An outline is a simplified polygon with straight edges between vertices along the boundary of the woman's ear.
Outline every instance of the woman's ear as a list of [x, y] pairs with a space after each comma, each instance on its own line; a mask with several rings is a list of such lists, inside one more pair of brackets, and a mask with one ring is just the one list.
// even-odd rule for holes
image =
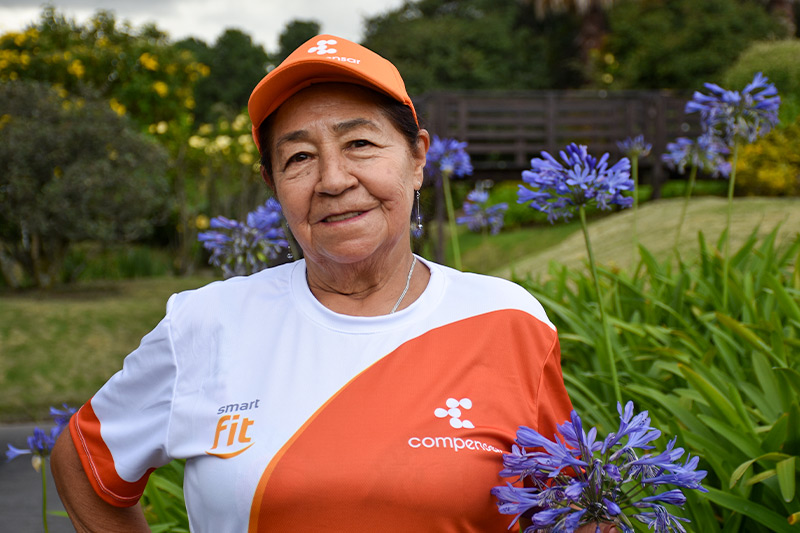
[[417, 141], [416, 151], [412, 155], [415, 161], [415, 175], [418, 175], [420, 187], [424, 177], [423, 172], [426, 162], [426, 155], [430, 145], [430, 135], [426, 129], [420, 129]]
[[262, 164], [260, 167], [260, 173], [262, 178], [268, 187], [273, 191], [273, 195], [276, 191], [270, 175], [266, 168]]

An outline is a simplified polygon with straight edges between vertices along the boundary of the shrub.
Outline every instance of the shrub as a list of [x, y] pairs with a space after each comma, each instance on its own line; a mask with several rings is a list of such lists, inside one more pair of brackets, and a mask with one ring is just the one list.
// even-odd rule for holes
[[771, 42], [757, 42], [753, 44], [742, 53], [734, 64], [725, 72], [723, 81], [726, 86], [738, 88], [744, 87], [753, 77], [756, 72], [763, 72], [776, 87], [782, 99], [780, 112], [781, 126], [788, 126], [795, 123], [800, 115], [800, 39], [791, 39]]
[[517, 192], [519, 185], [523, 182], [520, 180], [504, 181], [494, 185], [490, 192], [490, 203], [500, 203], [504, 202], [508, 204], [508, 208], [505, 214], [505, 225], [508, 227], [516, 227], [538, 223], [547, 223], [547, 215], [537, 211], [525, 205], [517, 203]]
[[67, 252], [73, 243], [86, 241], [113, 242], [128, 242], [147, 237], [155, 225], [163, 221], [168, 211], [166, 153], [151, 140], [133, 130], [129, 122], [112, 111], [106, 102], [85, 98], [70, 97], [45, 84], [30, 82], [0, 83], [0, 169], [0, 238], [3, 242], [1, 267], [8, 284], [13, 287], [25, 284], [8, 265], [19, 265], [33, 282], [44, 288], [55, 283]]
[[800, 117], [796, 122], [782, 129], [775, 130], [756, 142], [742, 148], [737, 165], [737, 192], [749, 195], [772, 196], [800, 196]]

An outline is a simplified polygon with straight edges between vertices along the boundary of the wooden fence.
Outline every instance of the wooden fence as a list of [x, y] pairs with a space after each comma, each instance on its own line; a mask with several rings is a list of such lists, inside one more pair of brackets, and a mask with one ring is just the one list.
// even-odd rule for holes
[[[468, 142], [468, 151], [474, 167], [473, 180], [488, 179], [495, 181], [521, 178], [521, 171], [530, 168], [530, 160], [545, 150], [558, 158], [558, 152], [571, 142], [587, 145], [591, 154], [597, 157], [609, 151], [614, 161], [622, 155], [616, 143], [629, 137], [641, 134], [653, 145], [650, 155], [639, 160], [641, 182], [653, 185], [653, 196], [657, 198], [668, 173], [660, 160], [667, 143], [680, 136], [695, 137], [699, 129], [697, 115], [685, 115], [684, 109], [689, 96], [665, 91], [513, 91], [501, 92], [471, 91], [430, 92], [414, 101], [423, 126], [432, 134]], [[436, 261], [444, 262], [444, 202], [441, 187], [435, 187], [435, 217], [437, 224], [434, 252]]]
[[431, 133], [468, 142], [468, 150], [474, 166], [476, 179], [490, 178], [494, 180], [519, 179], [521, 170], [529, 168], [530, 159], [545, 150], [554, 155], [570, 142], [588, 145], [591, 154], [598, 156], [609, 151], [613, 158], [620, 156], [616, 142], [641, 133], [653, 147], [652, 154], [639, 162], [648, 175], [647, 181], [659, 188], [666, 176], [660, 158], [667, 144], [679, 136], [691, 136], [697, 134], [697, 116], [684, 114], [684, 108], [689, 96], [665, 91], [519, 91], [497, 92], [471, 91], [430, 92], [414, 102], [424, 125]]

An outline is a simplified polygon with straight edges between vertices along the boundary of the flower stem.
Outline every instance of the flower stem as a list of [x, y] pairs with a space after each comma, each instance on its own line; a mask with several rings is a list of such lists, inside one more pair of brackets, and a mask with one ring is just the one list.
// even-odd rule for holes
[[41, 470], [42, 486], [42, 518], [44, 530], [45, 533], [48, 533], [47, 512], [47, 492], [46, 475], [47, 465], [45, 460], [43, 460], [40, 470]]
[[688, 184], [687, 184], [686, 188], [684, 202], [682, 207], [676, 232], [674, 247], [675, 254], [679, 257], [678, 247], [682, 228], [692, 192], [695, 185], [697, 170], [697, 165], [692, 165]]
[[733, 152], [731, 172], [728, 191], [728, 200], [726, 224], [726, 235], [724, 247], [724, 257], [722, 281], [723, 287], [723, 309], [727, 310], [728, 294], [728, 276], [730, 257], [729, 258], [730, 240], [730, 230], [732, 210], [732, 205], [736, 174], [736, 169], [738, 158], [738, 153], [739, 143], [735, 142], [733, 148]]
[[602, 325], [608, 364], [611, 375], [616, 401], [622, 403], [621, 395], [617, 373], [615, 357], [612, 349], [607, 318], [604, 308], [603, 299], [599, 283], [593, 251], [591, 246], [585, 212], [585, 206], [580, 204], [579, 213], [583, 231], [593, 279], [597, 296]]
[[453, 202], [450, 189], [449, 172], [442, 172], [442, 181], [444, 190], [444, 194], [449, 223], [450, 236], [453, 252], [455, 268], [462, 271], [461, 257], [457, 229], [454, 212]]
[[631, 175], [634, 183], [633, 194], [633, 243], [634, 247], [633, 260], [635, 265], [635, 259], [638, 246], [637, 216], [638, 210], [639, 185], [638, 182], [638, 156], [631, 156]]

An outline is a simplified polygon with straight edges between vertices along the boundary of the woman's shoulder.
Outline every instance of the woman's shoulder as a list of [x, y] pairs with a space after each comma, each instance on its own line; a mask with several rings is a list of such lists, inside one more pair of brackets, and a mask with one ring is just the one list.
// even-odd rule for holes
[[207, 309], [211, 306], [226, 305], [234, 305], [239, 301], [256, 297], [265, 298], [278, 297], [286, 292], [289, 286], [293, 269], [296, 265], [293, 262], [265, 269], [250, 275], [233, 277], [223, 280], [217, 280], [200, 287], [173, 294], [170, 298], [167, 305], [168, 313], [180, 310], [195, 309]]
[[505, 295], [522, 298], [533, 298], [529, 291], [518, 284], [509, 280], [491, 275], [468, 272], [463, 272], [441, 264], [428, 262], [428, 264], [440, 271], [447, 280], [447, 283], [458, 290], [488, 291], [486, 290], [498, 291], [498, 296]]
[[432, 263], [430, 268], [439, 272], [445, 280], [447, 299], [456, 306], [472, 309], [476, 312], [488, 312], [496, 310], [518, 310], [533, 316], [537, 319], [548, 324], [552, 329], [552, 325], [539, 301], [528, 290], [516, 283], [506, 279], [483, 274], [464, 272], [445, 266]]

